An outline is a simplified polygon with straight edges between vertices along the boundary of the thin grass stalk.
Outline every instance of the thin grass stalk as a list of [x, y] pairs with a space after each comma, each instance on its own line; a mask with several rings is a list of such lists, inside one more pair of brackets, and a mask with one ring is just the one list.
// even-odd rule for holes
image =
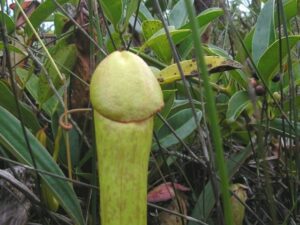
[[[203, 147], [204, 156], [205, 155], [209, 155], [208, 154], [206, 143], [203, 136], [203, 131], [198, 122], [197, 116], [194, 103], [192, 99], [192, 97], [190, 89], [188, 85], [188, 82], [185, 77], [184, 74], [182, 67], [180, 63], [180, 58], [176, 49], [175, 43], [174, 43], [172, 39], [166, 22], [160, 6], [158, 0], [155, 0], [154, 2], [165, 31], [167, 39], [171, 48], [173, 57], [179, 71], [181, 79], [184, 85], [184, 89], [190, 104], [194, 119], [197, 126], [197, 128], [198, 136]], [[212, 167], [213, 165], [213, 160], [209, 161], [211, 165], [209, 165], [208, 159], [205, 158], [205, 160], [198, 161], [205, 166], [203, 167]], [[175, 137], [177, 136], [175, 131], [172, 131], [174, 129], [173, 128], [169, 126], [167, 122], [163, 117], [158, 114], [159, 118], [164, 122], [172, 132], [173, 133]], [[210, 140], [208, 145], [210, 152], [209, 150], [210, 155], [212, 155], [212, 150]], [[195, 154], [191, 151], [188, 152], [197, 159], [199, 157], [195, 157]], [[217, 200], [217, 195], [218, 195], [216, 191], [214, 191]], [[204, 109], [206, 108], [202, 107], [202, 111], [206, 110]], [[203, 102], [202, 95], [201, 97], [201, 102]], [[204, 122], [206, 126], [206, 123], [205, 119], [204, 117]], [[183, 141], [181, 140], [177, 139], [181, 142]], [[186, 147], [187, 151], [189, 148]], [[213, 189], [216, 190], [216, 188]]]
[[[299, 135], [297, 127], [298, 119], [298, 112], [296, 103], [295, 99], [297, 95], [297, 92], [295, 84], [295, 78], [294, 73], [292, 67], [292, 63], [291, 54], [289, 50], [288, 52], [287, 59], [288, 69], [288, 73], [290, 81], [289, 82], [289, 90], [291, 98], [290, 99], [290, 109], [291, 111], [290, 116], [290, 120], [293, 121], [295, 136], [294, 143], [295, 141], [295, 149], [299, 149]], [[285, 14], [282, 0], [277, 0], [277, 2], [279, 10], [278, 14], [280, 14], [282, 21], [284, 35], [286, 38], [286, 43], [287, 49], [290, 49], [290, 46], [288, 36], [287, 21], [286, 16]], [[299, 188], [297, 183], [299, 182], [300, 172], [300, 155], [299, 151], [296, 151], [296, 156], [295, 160], [296, 168], [296, 183], [293, 188], [295, 188], [294, 193], [298, 193]], [[295, 210], [296, 213], [298, 209], [298, 208], [296, 203]], [[292, 201], [294, 202], [298, 201], [293, 199]], [[288, 128], [291, 130], [292, 128], [293, 127]]]
[[44, 43], [41, 39], [36, 30], [33, 26], [26, 14], [22, 8], [19, 2], [17, 1], [15, 1], [17, 6], [19, 9], [22, 15], [26, 21], [26, 22], [29, 26], [33, 33], [37, 39], [39, 43], [45, 52], [51, 63], [54, 68], [54, 69], [57, 73], [60, 79], [64, 84], [66, 80], [66, 79], [60, 71], [57, 66], [47, 48]]
[[[281, 97], [280, 104], [282, 108], [284, 107], [284, 103], [283, 98], [284, 94], [283, 89], [283, 79], [284, 71], [283, 64], [282, 43], [282, 33], [281, 29], [278, 29], [279, 49], [278, 48], [279, 60], [279, 64], [280, 84], [279, 82], [280, 88], [280, 95]], [[289, 170], [291, 165], [290, 160], [291, 155], [289, 151], [285, 151], [284, 160], [285, 164], [286, 178], [288, 180], [288, 184], [287, 184], [290, 195], [291, 200], [294, 204], [295, 203], [294, 199], [294, 191], [293, 184], [290, 178]], [[285, 124], [285, 119], [281, 117], [281, 123], [282, 123], [281, 127], [282, 131], [282, 135], [279, 137], [283, 139], [283, 143], [280, 142], [280, 145], [286, 150], [287, 148], [286, 137], [287, 139]], [[280, 13], [277, 13], [277, 21], [278, 27], [281, 27], [282, 21]], [[280, 8], [279, 4], [276, 5], [277, 9], [277, 12], [280, 12]]]
[[[289, 84], [290, 89], [290, 93], [291, 97], [290, 102], [291, 100], [291, 106], [290, 110], [292, 111], [291, 116], [291, 120], [293, 120], [294, 127], [296, 128], [297, 124], [298, 112], [296, 104], [295, 97], [297, 95], [296, 91], [295, 82], [295, 78], [294, 73], [292, 69], [292, 63], [291, 54], [289, 50], [288, 52], [287, 59], [288, 67], [288, 71], [290, 82], [290, 86]], [[282, 22], [284, 35], [286, 38], [286, 43], [287, 49], [290, 49], [290, 46], [288, 36], [287, 23], [286, 16], [284, 10], [283, 4], [281, 0], [278, 0], [277, 5], [278, 3], [280, 11], [279, 12], [282, 18], [283, 24]], [[296, 149], [299, 149], [299, 137], [298, 130], [299, 129], [295, 129], [295, 139]], [[299, 177], [300, 165], [300, 160], [299, 153], [297, 153], [296, 157], [297, 173]]]
[[107, 55], [106, 51], [100, 47], [96, 41], [82, 28], [83, 27], [79, 25], [71, 15], [69, 15], [69, 13], [63, 8], [61, 4], [58, 4], [60, 3], [56, 1], [58, 0], [53, 0], [53, 1], [58, 8], [63, 12], [65, 16], [67, 16], [74, 25], [76, 25], [77, 28], [90, 40], [101, 53], [105, 56]]
[[[275, 203], [273, 197], [274, 193], [269, 172], [269, 167], [266, 160], [265, 159], [267, 147], [268, 143], [267, 142], [269, 133], [268, 132], [269, 128], [268, 109], [268, 103], [266, 97], [264, 97], [263, 104], [261, 111], [260, 122], [260, 126], [266, 125], [265, 126], [264, 130], [260, 129], [257, 130], [257, 147], [258, 145], [257, 152], [258, 158], [259, 160], [255, 163], [257, 164], [258, 180], [261, 180], [261, 178], [264, 180], [265, 187], [266, 199], [270, 207], [269, 211], [270, 215], [270, 219], [273, 225], [277, 225], [278, 221], [276, 215], [276, 210]], [[260, 167], [261, 167], [264, 173], [261, 177], [259, 172]], [[262, 162], [258, 161], [262, 159]]]
[[132, 36], [128, 43], [127, 47], [126, 48], [127, 52], [128, 51], [131, 45], [134, 38], [134, 35], [133, 34], [136, 28], [137, 23], [138, 19], [138, 16], [141, 3], [141, 0], [138, 0], [138, 4], [136, 9], [134, 21], [132, 31], [133, 29], [132, 34]]
[[[98, 14], [97, 15], [98, 11], [96, 6], [97, 2], [90, 0], [88, 0], [89, 22], [90, 20], [89, 27], [89, 28], [92, 34], [94, 34], [93, 29], [95, 29], [96, 33], [97, 41], [100, 47], [103, 45], [103, 36], [101, 31], [100, 20], [95, 18], [100, 18]], [[92, 185], [98, 186], [97, 181], [98, 183], [97, 176], [97, 155], [95, 143], [95, 131], [93, 126], [92, 139], [92, 143], [93, 143], [91, 147], [93, 156], [92, 159], [92, 175], [91, 179]], [[90, 202], [91, 206], [89, 206], [91, 209], [91, 219], [95, 225], [98, 221], [97, 222], [98, 217], [97, 208], [97, 192], [95, 189], [91, 189], [91, 200]], [[90, 70], [89, 72], [95, 68], [95, 59], [94, 55], [95, 51], [95, 45], [91, 44], [90, 47]], [[86, 128], [88, 123], [88, 119], [86, 118], [85, 117], [84, 126], [86, 130]], [[104, 53], [100, 52], [99, 51], [98, 58], [102, 59], [104, 55], [102, 54]], [[88, 221], [88, 219], [89, 215], [87, 214], [86, 216]]]
[[192, 29], [192, 36], [194, 44], [195, 50], [195, 54], [198, 68], [201, 73], [201, 78], [199, 73], [199, 79], [202, 79], [206, 97], [207, 111], [211, 114], [208, 118], [209, 123], [211, 127], [211, 133], [216, 153], [216, 161], [221, 182], [221, 194], [223, 201], [223, 205], [225, 221], [227, 225], [233, 224], [233, 217], [231, 205], [230, 201], [229, 186], [229, 180], [223, 149], [222, 139], [220, 129], [218, 123], [218, 119], [217, 112], [215, 104], [215, 99], [209, 81], [208, 73], [204, 58], [204, 56], [202, 48], [202, 44], [198, 35], [198, 26], [196, 22], [195, 15], [192, 4], [189, 0], [185, 0], [185, 3], [191, 25]]

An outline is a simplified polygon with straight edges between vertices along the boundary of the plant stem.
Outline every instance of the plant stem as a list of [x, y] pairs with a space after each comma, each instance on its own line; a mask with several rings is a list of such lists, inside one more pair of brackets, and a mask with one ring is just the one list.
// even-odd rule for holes
[[190, 0], [185, 0], [187, 10], [192, 29], [192, 34], [195, 50], [195, 54], [199, 71], [201, 71], [201, 79], [202, 77], [206, 98], [207, 108], [207, 112], [209, 112], [208, 120], [211, 127], [212, 138], [216, 153], [216, 161], [221, 182], [221, 190], [223, 202], [223, 206], [225, 219], [226, 224], [229, 225], [233, 224], [233, 220], [232, 209], [230, 201], [229, 186], [229, 181], [227, 169], [224, 156], [222, 140], [220, 129], [218, 125], [218, 118], [215, 103], [215, 99], [209, 82], [208, 71], [205, 63], [204, 56], [202, 48], [202, 44], [198, 35], [198, 26], [196, 22], [194, 10]]

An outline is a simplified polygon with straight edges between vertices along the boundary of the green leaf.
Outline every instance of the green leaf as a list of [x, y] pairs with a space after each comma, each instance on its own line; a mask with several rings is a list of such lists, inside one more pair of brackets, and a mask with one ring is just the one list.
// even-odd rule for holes
[[[7, 110], [0, 106], [0, 141], [1, 145], [15, 157], [16, 157], [18, 161], [27, 165], [33, 166], [32, 160], [27, 147], [21, 127], [20, 122], [10, 113]], [[53, 193], [60, 204], [72, 219], [75, 224], [81, 225], [85, 224], [79, 202], [75, 193], [73, 189], [69, 183], [61, 179], [50, 176], [40, 173], [40, 176]], [[40, 143], [30, 131], [26, 129], [27, 136], [30, 144], [37, 168], [37, 169], [45, 171], [65, 178], [64, 174], [52, 158], [48, 152]]]
[[[184, 139], [190, 135], [197, 127], [196, 123], [191, 109], [185, 109], [175, 114], [169, 118], [167, 120], [171, 127], [173, 128], [180, 139]], [[179, 141], [170, 130], [167, 126], [168, 125], [164, 125], [159, 131], [158, 134], [159, 142], [161, 146], [166, 148], [179, 143]], [[198, 121], [197, 122], [199, 123], [202, 117], [202, 113], [200, 110], [196, 110], [197, 117]], [[157, 150], [158, 147], [156, 143], [155, 142], [153, 148]]]
[[[160, 113], [164, 118], [168, 118], [167, 117], [170, 112], [174, 102], [175, 98], [175, 96], [176, 90], [164, 90], [163, 93], [164, 103], [165, 103], [163, 108]], [[155, 115], [154, 122], [154, 130], [157, 131], [160, 129], [163, 124], [163, 122], [156, 116]]]
[[[80, 160], [81, 146], [81, 138], [78, 132], [75, 128], [72, 128], [69, 132], [68, 137], [69, 135], [70, 151], [72, 167], [75, 168], [77, 167]], [[66, 137], [62, 138], [61, 139], [59, 153], [59, 157], [64, 165], [67, 165], [68, 161], [67, 160], [67, 149], [65, 143], [66, 143], [65, 140]]]
[[267, 0], [269, 1], [265, 4], [258, 17], [256, 26], [252, 42], [252, 53], [254, 62], [257, 63], [262, 54], [275, 39], [274, 15], [274, 10], [275, 2], [274, 0]]
[[215, 55], [224, 57], [229, 59], [233, 59], [232, 58], [228, 53], [228, 52], [221, 48], [217, 46], [210, 44], [205, 45], [207, 46], [203, 46], [203, 47], [205, 51], [206, 53], [207, 51], [207, 55]]
[[[8, 87], [3, 81], [0, 81], [0, 106], [1, 106], [7, 110], [15, 116], [18, 116], [17, 108], [16, 107], [15, 98], [13, 94]], [[38, 121], [36, 115], [34, 115], [29, 106], [19, 101], [19, 105], [22, 116], [25, 126], [31, 130], [34, 134], [40, 129], [40, 126]]]
[[[245, 47], [249, 53], [250, 55], [252, 52], [252, 42], [255, 29], [251, 29], [245, 36], [243, 40]], [[240, 44], [238, 48], [238, 52], [236, 58], [237, 61], [244, 62], [248, 57], [247, 53], [246, 52], [242, 46], [242, 44]]]
[[[172, 108], [172, 110], [169, 114], [169, 118], [170, 117], [175, 114], [185, 109], [187, 109], [191, 108], [191, 104], [189, 100], [187, 99], [180, 100], [176, 99], [174, 102], [174, 104]], [[201, 102], [198, 101], [193, 99], [193, 103], [196, 109], [198, 110], [202, 110], [202, 107]]]
[[69, 21], [68, 17], [67, 17], [64, 15], [60, 13], [55, 13], [54, 18], [55, 33], [58, 37], [62, 34], [64, 26], [65, 25], [67, 21]]
[[122, 0], [113, 0], [115, 1], [107, 0], [100, 0], [100, 3], [102, 8], [105, 15], [108, 19], [113, 25], [116, 31], [118, 30], [118, 24], [121, 19], [122, 13]]
[[236, 92], [230, 99], [228, 105], [228, 109], [226, 114], [226, 118], [228, 121], [229, 122], [234, 122], [237, 118], [242, 112], [245, 108], [251, 104], [248, 93], [247, 91], [238, 91], [240, 92]]
[[[179, 28], [185, 24], [188, 18], [187, 10], [186, 9], [185, 4], [185, 0], [179, 0], [174, 6], [170, 12], [168, 19], [170, 24], [174, 26], [176, 27], [174, 28]], [[188, 0], [192, 3], [195, 1], [193, 0]]]
[[[21, 50], [14, 45], [10, 44], [8, 44], [8, 48], [10, 51], [24, 55], [26, 55], [26, 53]], [[2, 41], [0, 43], [0, 50], [3, 50], [4, 49], [4, 45]]]
[[143, 22], [149, 20], [153, 20], [153, 17], [148, 9], [142, 1], [140, 4], [139, 15], [139, 17], [142, 23]]
[[[57, 7], [53, 0], [46, 0], [37, 7], [29, 18], [31, 23], [36, 30], [51, 14], [55, 11]], [[26, 22], [26, 25], [24, 29], [27, 35], [30, 36], [33, 34], [33, 33], [29, 25]], [[61, 5], [62, 5], [69, 1], [67, 0], [57, 0], [57, 3]]]
[[[191, 34], [179, 45], [179, 50], [178, 50], [180, 55], [182, 59], [190, 58], [193, 56], [189, 56], [189, 55], [194, 47], [194, 46]], [[209, 26], [209, 24], [207, 24], [199, 29], [199, 35], [197, 36], [201, 37]]]
[[[286, 0], [283, 2], [284, 12], [285, 16], [287, 21], [288, 21], [294, 17], [297, 16], [297, 2], [300, 2], [297, 0]], [[274, 18], [276, 18], [277, 18], [277, 12], [276, 10]], [[275, 23], [277, 27], [277, 24], [278, 20], [276, 19], [275, 19]]]
[[122, 11], [124, 15], [123, 16], [124, 20], [122, 24], [122, 30], [125, 30], [127, 28], [129, 21], [129, 20], [133, 13], [137, 10], [138, 4], [138, 0], [123, 0], [123, 7]]
[[[220, 8], [210, 8], [206, 10], [205, 10], [199, 14], [196, 18], [199, 27], [202, 27], [208, 24], [214, 20], [215, 19], [224, 14], [224, 11]], [[191, 29], [191, 24], [189, 23], [186, 24], [179, 28], [181, 29]]]
[[[67, 45], [61, 44], [57, 44], [53, 50], [52, 57], [54, 58], [57, 65], [61, 72], [65, 74], [69, 74], [67, 70], [71, 70], [73, 67], [75, 63], [77, 58], [76, 53], [76, 46], [73, 44]], [[40, 104], [42, 104], [48, 100], [54, 93], [50, 86], [46, 77], [46, 73], [42, 72], [39, 78], [38, 93], [38, 100]], [[57, 91], [63, 84], [59, 76], [49, 59], [47, 59], [45, 63], [45, 67], [48, 73], [48, 75], [53, 83], [53, 84]]]
[[[198, 22], [198, 24], [200, 28], [199, 32], [199, 36], [201, 36], [207, 28], [210, 22], [222, 15], [224, 13], [222, 9], [218, 8], [210, 8], [200, 13], [196, 18]], [[193, 48], [193, 43], [191, 35], [188, 37], [180, 44], [179, 49], [179, 53], [182, 58], [183, 59], [187, 58]], [[188, 23], [181, 27], [181, 29], [190, 29], [191, 27], [190, 23]]]
[[248, 85], [249, 79], [245, 73], [243, 72], [245, 71], [239, 70], [230, 70], [232, 71], [228, 71], [230, 77], [236, 81], [240, 86], [246, 89], [248, 88]]
[[6, 26], [7, 32], [9, 34], [11, 34], [15, 29], [15, 23], [13, 21], [6, 13], [0, 12], [0, 21], [3, 22], [2, 19], [2, 15], [4, 18], [4, 22]]
[[[279, 40], [276, 40], [263, 54], [259, 60], [258, 63], [258, 69], [261, 75], [265, 82], [267, 82], [271, 79], [272, 79], [275, 74], [278, 73], [280, 64], [279, 47]], [[281, 42], [283, 62], [286, 59], [288, 51], [292, 51], [290, 50], [297, 44], [300, 39], [300, 38], [299, 34], [294, 36], [289, 36], [288, 38], [289, 44], [289, 48], [287, 48], [286, 43], [286, 38], [282, 38]]]
[[[283, 2], [284, 6], [284, 10], [287, 21], [288, 21], [295, 16], [296, 16], [297, 12], [297, 3], [294, 3], [298, 1], [296, 0], [288, 0]], [[246, 47], [250, 54], [252, 51], [252, 41], [255, 29], [251, 29], [251, 31], [246, 34], [244, 39], [244, 43]], [[242, 48], [241, 46], [240, 48], [237, 55], [236, 60], [241, 62], [245, 61], [248, 56], [246, 54]], [[274, 15], [275, 21], [274, 19], [275, 25], [276, 28], [277, 26], [277, 11], [275, 11], [275, 17]]]
[[155, 33], [163, 28], [163, 25], [161, 21], [159, 20], [147, 20], [142, 23], [142, 28], [143, 34], [146, 40], [147, 40], [152, 37]]
[[[154, 52], [155, 52], [159, 59], [166, 63], [170, 63], [171, 61], [172, 55], [171, 48], [168, 41], [167, 37], [163, 29], [162, 29], [158, 31], [147, 40], [141, 48], [142, 49], [146, 49], [144, 48], [148, 47], [152, 48]], [[191, 32], [191, 30], [184, 29], [180, 30], [174, 30], [174, 28], [173, 27], [169, 27], [169, 32], [174, 42], [174, 44], [177, 44], [184, 40]]]
[[[32, 74], [28, 71], [22, 68], [18, 67], [16, 70], [18, 77], [21, 81], [23, 86], [25, 86], [27, 91], [28, 91], [35, 101], [40, 105], [42, 104], [38, 101], [38, 100], [39, 78], [34, 74]], [[47, 100], [42, 106], [42, 108], [47, 114], [49, 116], [53, 115], [53, 114], [55, 111], [58, 104], [58, 101], [56, 96], [53, 96]], [[58, 91], [61, 96], [62, 96], [63, 91], [62, 89]]]

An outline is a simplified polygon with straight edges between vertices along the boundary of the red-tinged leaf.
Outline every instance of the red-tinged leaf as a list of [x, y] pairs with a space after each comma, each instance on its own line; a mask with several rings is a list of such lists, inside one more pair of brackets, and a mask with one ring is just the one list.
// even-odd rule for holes
[[151, 202], [157, 202], [166, 201], [171, 199], [175, 197], [175, 192], [173, 188], [173, 184], [175, 188], [175, 189], [181, 191], [189, 191], [190, 189], [180, 184], [176, 183], [172, 184], [171, 182], [166, 182], [168, 183], [164, 183], [156, 187], [148, 193], [147, 198], [148, 201]]
[[[185, 192], [186, 191], [190, 191], [190, 189], [180, 184], [176, 183], [174, 183], [174, 186], [176, 190], [179, 190]], [[171, 186], [171, 183], [170, 184]]]
[[[31, 0], [25, 0], [21, 5], [23, 10], [27, 9], [29, 5], [30, 6], [31, 5], [33, 1]], [[11, 3], [9, 6], [10, 9], [15, 10], [16, 6], [16, 3]]]

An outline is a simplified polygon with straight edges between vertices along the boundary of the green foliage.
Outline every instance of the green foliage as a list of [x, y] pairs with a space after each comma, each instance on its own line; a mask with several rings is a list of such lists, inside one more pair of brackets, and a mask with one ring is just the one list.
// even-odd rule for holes
[[261, 74], [261, 78], [266, 82], [270, 82], [270, 81], [279, 70], [280, 64], [280, 58], [278, 54], [279, 45], [281, 45], [282, 59], [283, 63], [285, 63], [287, 59], [287, 55], [290, 50], [289, 48], [292, 48], [297, 44], [300, 39], [300, 36], [289, 36], [288, 39], [289, 47], [288, 49], [287, 46], [287, 42], [286, 38], [282, 38], [281, 41], [277, 40], [269, 46], [261, 57], [257, 64], [258, 66], [259, 73]]
[[[5, 147], [14, 157], [26, 165], [33, 167], [33, 162], [30, 154], [28, 150], [22, 130], [20, 122], [10, 113], [2, 107], [0, 105], [0, 120], [1, 124], [0, 131], [0, 141], [1, 145]], [[42, 179], [55, 196], [61, 205], [72, 218], [76, 224], [83, 225], [84, 222], [78, 199], [77, 198], [74, 191], [68, 182], [42, 173], [39, 173]], [[32, 149], [33, 155], [37, 169], [44, 171], [64, 177], [63, 173], [59, 167], [47, 151], [34, 136], [30, 131], [26, 130], [26, 134]]]
[[[47, 59], [44, 64], [47, 74], [43, 70], [41, 73], [39, 78], [38, 87], [38, 101], [41, 105], [49, 99], [54, 93], [54, 91], [60, 88], [64, 85], [64, 81], [60, 79], [59, 75], [49, 60]], [[52, 55], [60, 69], [65, 75], [69, 75], [69, 69], [73, 67], [76, 61], [76, 48], [75, 44], [67, 45], [63, 42], [56, 45], [54, 49], [51, 50]], [[55, 90], [49, 84], [49, 82], [52, 82]]]
[[[57, 8], [57, 6], [54, 2], [50, 0], [47, 0], [45, 1], [37, 7], [37, 8], [32, 14], [30, 17], [30, 21], [35, 29], [39, 27]], [[27, 35], [30, 36], [33, 34], [33, 33], [28, 24], [27, 23], [24, 29]], [[66, 0], [58, 0], [57, 3], [61, 5], [67, 3], [65, 2], [69, 2]]]
[[[8, 85], [1, 81], [0, 82], [0, 105], [12, 114], [17, 117], [18, 116], [18, 112], [15, 101], [15, 98], [13, 94], [9, 89]], [[28, 105], [24, 104], [23, 102], [19, 101], [19, 105], [21, 113], [24, 119], [25, 126], [30, 129], [32, 133], [36, 133], [40, 128], [39, 122], [38, 121], [36, 117]]]
[[228, 122], [234, 122], [247, 107], [251, 105], [251, 102], [249, 98], [248, 93], [247, 91], [238, 91], [240, 92], [236, 92], [230, 99], [228, 103], [228, 109], [226, 115]]
[[5, 13], [4, 12], [0, 12], [0, 21], [3, 23], [4, 22], [6, 26], [7, 32], [7, 33], [11, 34], [15, 29], [15, 24], [13, 20]]
[[263, 53], [271, 43], [273, 43], [275, 39], [274, 19], [274, 15], [275, 1], [273, 0], [269, 0], [264, 6], [258, 17], [256, 26], [255, 27], [254, 36], [253, 34], [252, 49], [253, 59], [256, 64]]
[[[180, 111], [171, 116], [167, 119], [168, 124], [176, 131], [176, 135], [181, 139], [183, 140], [191, 134], [197, 127], [195, 121], [195, 119], [191, 110], [189, 109], [184, 109]], [[158, 131], [159, 142], [162, 147], [167, 148], [171, 146], [179, 143], [179, 141], [170, 130], [167, 125], [163, 125]], [[197, 119], [197, 123], [199, 123], [201, 119], [203, 113], [199, 110], [196, 111]], [[154, 143], [153, 150], [158, 149], [158, 147], [156, 143]]]

